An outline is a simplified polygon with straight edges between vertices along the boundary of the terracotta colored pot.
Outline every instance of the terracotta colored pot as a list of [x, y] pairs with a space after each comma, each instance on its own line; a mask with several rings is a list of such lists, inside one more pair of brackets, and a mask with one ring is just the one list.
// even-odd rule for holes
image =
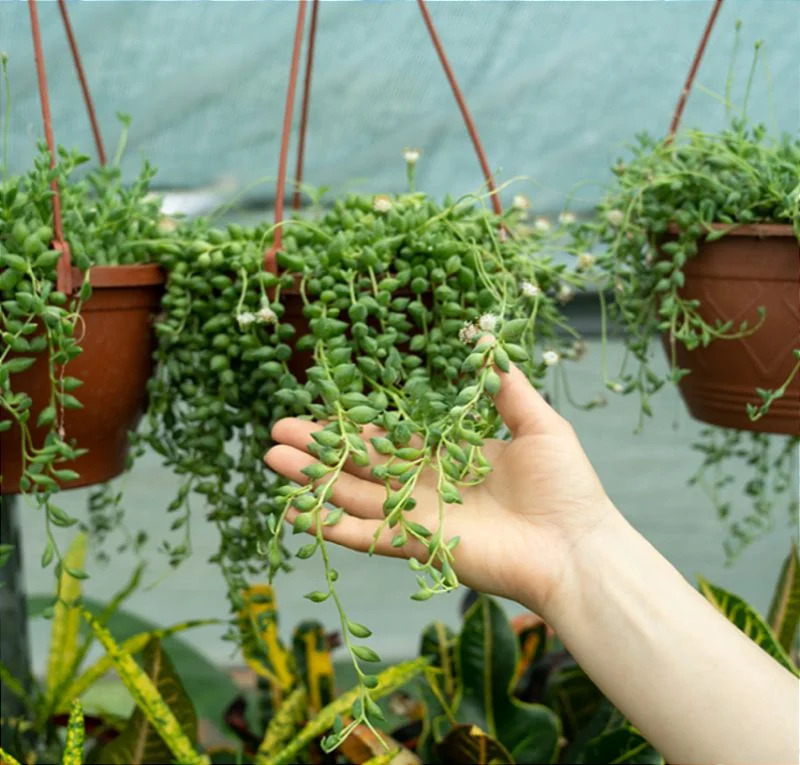
[[[69, 463], [61, 463], [57, 467], [73, 469], [81, 476], [63, 488], [74, 488], [107, 481], [124, 470], [128, 449], [128, 432], [136, 428], [145, 407], [147, 381], [151, 374], [154, 339], [151, 324], [163, 291], [164, 274], [156, 264], [126, 266], [100, 266], [92, 268], [90, 274], [93, 293], [80, 312], [83, 322], [82, 352], [65, 367], [65, 373], [85, 382], [74, 394], [84, 404], [81, 410], [66, 410], [64, 425], [68, 441], [75, 440], [80, 448], [88, 448], [88, 453]], [[18, 494], [21, 466], [19, 428], [15, 426], [0, 435], [0, 494]], [[35, 422], [40, 411], [49, 402], [50, 388], [46, 360], [43, 355], [27, 370], [12, 377], [13, 389], [26, 391], [33, 400], [31, 422]], [[32, 432], [35, 445], [41, 447], [47, 429], [33, 427]], [[73, 276], [78, 284], [83, 279], [79, 271]]]
[[[800, 347], [800, 245], [790, 225], [760, 224], [739, 227], [714, 242], [700, 242], [698, 255], [687, 262], [684, 269], [685, 285], [681, 291], [682, 298], [699, 299], [701, 315], [711, 324], [717, 319], [733, 322], [734, 332], [745, 319], [752, 328], [759, 320], [757, 309], [762, 305], [767, 312], [763, 324], [754, 334], [738, 340], [718, 340], [703, 348], [687, 351], [679, 342], [676, 346], [678, 366], [691, 371], [679, 383], [680, 390], [691, 414], [699, 420], [723, 427], [795, 435], [800, 434], [800, 375], [795, 378], [783, 397], [774, 401], [766, 415], [754, 422], [748, 418], [746, 404], [760, 404], [755, 388], [774, 389], [783, 384], [796, 363], [791, 351]], [[662, 338], [669, 357], [670, 351], [669, 337]]]

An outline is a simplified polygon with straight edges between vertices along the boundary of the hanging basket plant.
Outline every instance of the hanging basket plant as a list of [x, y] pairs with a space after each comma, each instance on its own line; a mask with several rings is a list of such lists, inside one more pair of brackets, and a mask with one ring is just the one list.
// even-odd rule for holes
[[[774, 136], [746, 119], [746, 107], [721, 131], [678, 130], [681, 114], [722, 0], [716, 0], [666, 138], [659, 140], [640, 134], [628, 157], [614, 165], [615, 180], [593, 218], [573, 229], [570, 247], [575, 253], [594, 252], [612, 298], [608, 310], [621, 327], [634, 364], [628, 363], [606, 383], [613, 392], [638, 394], [643, 416], [652, 414], [650, 398], [666, 381], [677, 384], [692, 416], [727, 430], [707, 429], [697, 447], [704, 455], [703, 467], [693, 479], [709, 489], [722, 519], [730, 524], [731, 536], [725, 544], [730, 556], [771, 525], [771, 508], [777, 497], [787, 494], [790, 518], [797, 511], [796, 492], [789, 492], [800, 430], [800, 140], [796, 135]], [[745, 457], [753, 473], [743, 488], [753, 501], [753, 513], [741, 520], [730, 519], [731, 502], [721, 493], [734, 479], [718, 467], [730, 457]], [[658, 371], [652, 356], [652, 341], [664, 346], [669, 364], [666, 373]], [[758, 42], [744, 103], [748, 98], [760, 46]], [[743, 432], [752, 431], [751, 447], [745, 445]], [[789, 436], [783, 441], [767, 438], [769, 433]]]
[[[317, 523], [336, 524], [344, 515], [330, 493], [346, 462], [368, 469], [371, 449], [387, 457], [386, 463], [371, 470], [385, 490], [385, 527], [393, 529], [399, 554], [422, 544], [429, 552], [427, 561], [409, 560], [418, 582], [414, 598], [421, 600], [458, 587], [452, 564], [458, 542], [441, 523], [425, 527], [409, 519], [413, 493], [423, 471], [437, 474], [439, 505], [458, 504], [463, 487], [480, 483], [491, 469], [481, 447], [503, 431], [493, 398], [502, 383], [498, 373], [516, 362], [537, 385], [582, 351], [580, 339], [563, 313], [563, 303], [586, 283], [586, 274], [553, 261], [558, 231], [525, 226], [519, 211], [502, 212], [490, 175], [486, 192], [440, 203], [412, 188], [419, 151], [404, 153], [410, 190], [400, 194], [351, 194], [284, 220], [283, 206], [291, 115], [306, 4], [300, 2], [278, 175], [275, 223], [218, 228], [203, 219], [186, 224], [179, 233], [185, 245], [179, 254], [162, 257], [168, 278], [158, 331], [157, 372], [151, 381], [147, 441], [181, 477], [181, 488], [169, 508], [185, 537], [164, 545], [175, 565], [191, 551], [191, 496], [201, 495], [207, 517], [220, 530], [220, 547], [213, 557], [226, 578], [233, 612], [239, 612], [251, 577], [290, 569], [291, 557], [320, 557], [324, 568], [320, 589], [306, 595], [314, 602], [333, 601], [361, 685], [352, 724], [368, 723], [374, 712], [367, 691], [376, 682], [369, 667], [378, 654], [354, 640], [369, 637], [369, 629], [348, 619], [337, 591], [337, 578], [320, 533], [294, 551], [285, 531], [304, 532]], [[311, 463], [294, 484], [270, 472], [264, 464], [274, 422], [286, 416], [319, 420], [325, 427], [307, 436]], [[333, 749], [353, 727], [348, 725], [324, 745]], [[420, 4], [432, 36], [439, 45], [424, 3]], [[458, 98], [477, 146], [477, 139], [459, 92]], [[301, 124], [307, 116], [307, 86]], [[300, 158], [295, 182], [303, 175]]]
[[[144, 413], [154, 340], [151, 321], [157, 309], [165, 278], [152, 249], [141, 241], [169, 236], [161, 227], [160, 203], [148, 193], [153, 171], [147, 164], [133, 186], [123, 185], [118, 163], [127, 132], [127, 118], [122, 116], [123, 132], [115, 163], [107, 165], [88, 90], [84, 90], [102, 164], [77, 180], [78, 168], [89, 158], [54, 146], [36, 7], [32, 0], [30, 9], [46, 139], [31, 170], [23, 176], [9, 176], [4, 165], [0, 193], [0, 321], [3, 343], [0, 353], [0, 490], [4, 494], [27, 493], [48, 510], [48, 521], [63, 526], [74, 522], [53, 503], [52, 496], [57, 490], [107, 481], [126, 468], [129, 435]], [[45, 559], [53, 558], [53, 543], [50, 534]], [[81, 81], [86, 86], [77, 51], [73, 48]], [[8, 81], [5, 59], [2, 70], [8, 100]], [[65, 10], [68, 37], [73, 40]]]

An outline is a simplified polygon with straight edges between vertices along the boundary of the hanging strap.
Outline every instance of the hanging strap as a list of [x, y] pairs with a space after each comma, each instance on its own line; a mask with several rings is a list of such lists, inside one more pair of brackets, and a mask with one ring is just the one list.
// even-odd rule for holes
[[[52, 122], [40, 28], [36, 0], [28, 0], [39, 94], [46, 142], [50, 156], [50, 168], [56, 168], [56, 150], [52, 127]], [[75, 286], [73, 282], [71, 255], [68, 244], [64, 236], [61, 208], [61, 200], [57, 180], [50, 182], [53, 193], [52, 205], [53, 209], [54, 233], [53, 248], [61, 253], [57, 266], [57, 290], [68, 295], [73, 293]], [[92, 101], [64, 0], [59, 0], [59, 7], [75, 65], [81, 85], [98, 153], [99, 162], [105, 165], [106, 159], [101, 137]]]
[[680, 94], [667, 136], [667, 143], [671, 143], [678, 129], [687, 100], [691, 90], [715, 22], [723, 0], [715, 0], [697, 49], [684, 85]]
[[[264, 263], [267, 270], [276, 270], [275, 257], [282, 244], [282, 228], [286, 173], [292, 118], [305, 18], [305, 0], [299, 0], [284, 116], [275, 199], [275, 233], [272, 246], [265, 253]], [[425, 24], [444, 70], [475, 150], [490, 194], [493, 210], [498, 216], [502, 215], [502, 208], [490, 168], [472, 118], [449, 62], [424, 0], [417, 0]], [[303, 175], [305, 143], [310, 100], [310, 91], [319, 0], [312, 0], [313, 4], [310, 24], [300, 121], [293, 207], [298, 210], [300, 206], [300, 185]], [[501, 236], [505, 233], [501, 227]]]

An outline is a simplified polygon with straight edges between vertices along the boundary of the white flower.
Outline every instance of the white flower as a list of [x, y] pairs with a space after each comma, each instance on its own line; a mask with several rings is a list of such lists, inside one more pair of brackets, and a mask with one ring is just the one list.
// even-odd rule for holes
[[528, 281], [522, 281], [520, 287], [521, 291], [524, 296], [534, 298], [541, 294], [541, 290], [538, 285]]
[[577, 265], [578, 270], [589, 270], [595, 263], [595, 256], [588, 252], [583, 252], [578, 256]]
[[560, 359], [558, 352], [551, 350], [545, 350], [542, 356], [542, 360], [546, 366], [552, 366], [558, 363]]
[[624, 389], [622, 384], [618, 382], [613, 382], [608, 384], [608, 388], [613, 392], [618, 394], [622, 393]]
[[625, 217], [623, 212], [618, 209], [610, 209], [606, 214], [607, 219], [611, 225], [616, 227], [620, 226], [623, 222]]
[[576, 223], [576, 217], [574, 213], [567, 211], [563, 211], [565, 212], [560, 213], [558, 217], [559, 223], [566, 226]]
[[519, 211], [525, 211], [529, 209], [531, 205], [530, 200], [525, 196], [521, 194], [515, 194], [512, 199], [512, 208]]
[[277, 316], [271, 308], [267, 304], [263, 304], [259, 311], [256, 314], [255, 318], [260, 323], [277, 323]]
[[388, 212], [393, 206], [391, 198], [387, 195], [383, 194], [379, 194], [374, 197], [373, 204], [373, 209], [375, 212], [384, 213]]
[[557, 297], [561, 302], [565, 303], [572, 299], [574, 295], [574, 290], [570, 285], [566, 283], [562, 283], [558, 288]]
[[465, 322], [459, 331], [459, 340], [463, 343], [469, 345], [473, 343], [478, 334], [478, 329], [472, 322]]
[[478, 323], [479, 328], [484, 332], [493, 333], [497, 327], [499, 318], [496, 314], [490, 313], [486, 313], [479, 318]]
[[240, 328], [243, 329], [247, 327], [256, 321], [256, 315], [251, 312], [244, 312], [236, 315], [236, 320]]
[[403, 157], [406, 163], [413, 165], [419, 160], [421, 153], [420, 149], [412, 148], [406, 148], [403, 153]]
[[534, 222], [534, 228], [539, 231], [545, 232], [551, 230], [551, 224], [549, 220], [544, 216], [538, 216]]

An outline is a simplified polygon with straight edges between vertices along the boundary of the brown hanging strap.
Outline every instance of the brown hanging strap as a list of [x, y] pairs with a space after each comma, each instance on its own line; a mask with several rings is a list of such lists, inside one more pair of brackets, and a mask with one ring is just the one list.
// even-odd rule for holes
[[[50, 168], [56, 168], [56, 150], [52, 127], [52, 122], [46, 76], [46, 72], [36, 0], [28, 0], [40, 100], [46, 141], [50, 157]], [[68, 295], [72, 294], [75, 286], [73, 282], [71, 256], [68, 244], [64, 236], [61, 208], [61, 200], [57, 180], [51, 182], [53, 193], [53, 225], [54, 233], [53, 248], [62, 253], [57, 264], [57, 290]], [[81, 86], [92, 129], [100, 163], [105, 164], [106, 158], [101, 136], [87, 82], [64, 0], [59, 0], [59, 8]]]
[[[265, 269], [276, 271], [275, 257], [282, 244], [282, 228], [287, 159], [290, 139], [292, 117], [305, 17], [305, 0], [299, 0], [282, 132], [275, 200], [275, 233], [272, 246], [265, 254]], [[491, 196], [493, 210], [498, 216], [502, 214], [502, 208], [490, 168], [472, 118], [433, 23], [424, 0], [417, 1], [425, 23], [450, 85], [476, 152]], [[298, 209], [300, 205], [300, 184], [302, 180], [305, 144], [310, 97], [311, 72], [312, 72], [319, 0], [313, 0], [306, 62], [301, 119], [299, 135], [293, 208]], [[501, 227], [501, 236], [505, 233]]]
[[418, 5], [429, 33], [446, 75], [463, 118], [474, 147], [490, 193], [493, 209], [498, 216], [502, 215], [502, 209], [490, 169], [475, 126], [444, 50], [440, 39], [428, 11], [425, 0], [418, 0]]
[[59, 8], [75, 67], [79, 80], [97, 151], [99, 164], [106, 165], [106, 155], [92, 100], [82, 64], [77, 44], [70, 21], [65, 0], [58, 0]]
[[319, 0], [313, 0], [308, 41], [301, 113], [295, 181], [295, 190], [293, 200], [293, 209], [298, 210], [301, 205], [301, 185], [303, 177], [303, 168], [305, 144], [310, 97], [311, 75], [312, 71], [319, 4]]
[[[36, 5], [36, 0], [27, 0], [29, 8], [40, 99], [46, 141], [50, 155], [50, 168], [54, 168], [56, 164], [56, 154], [52, 128], [50, 106], [47, 87], [45, 66], [41, 42], [41, 36]], [[53, 206], [54, 232], [53, 248], [62, 252], [57, 265], [57, 290], [69, 295], [73, 292], [73, 287], [70, 252], [69, 247], [64, 237], [61, 213], [61, 200], [57, 182], [55, 178], [51, 183], [53, 193], [52, 208]]]
[[275, 257], [282, 247], [282, 228], [285, 187], [287, 158], [290, 138], [293, 107], [295, 95], [306, 8], [306, 0], [299, 0], [296, 24], [285, 107], [280, 151], [275, 203], [275, 221], [276, 225], [272, 247], [265, 253], [264, 260], [265, 270], [277, 271]]
[[680, 95], [667, 135], [667, 143], [671, 143], [677, 131], [687, 101], [714, 25], [723, 0], [715, 0], [697, 49], [688, 74]]

